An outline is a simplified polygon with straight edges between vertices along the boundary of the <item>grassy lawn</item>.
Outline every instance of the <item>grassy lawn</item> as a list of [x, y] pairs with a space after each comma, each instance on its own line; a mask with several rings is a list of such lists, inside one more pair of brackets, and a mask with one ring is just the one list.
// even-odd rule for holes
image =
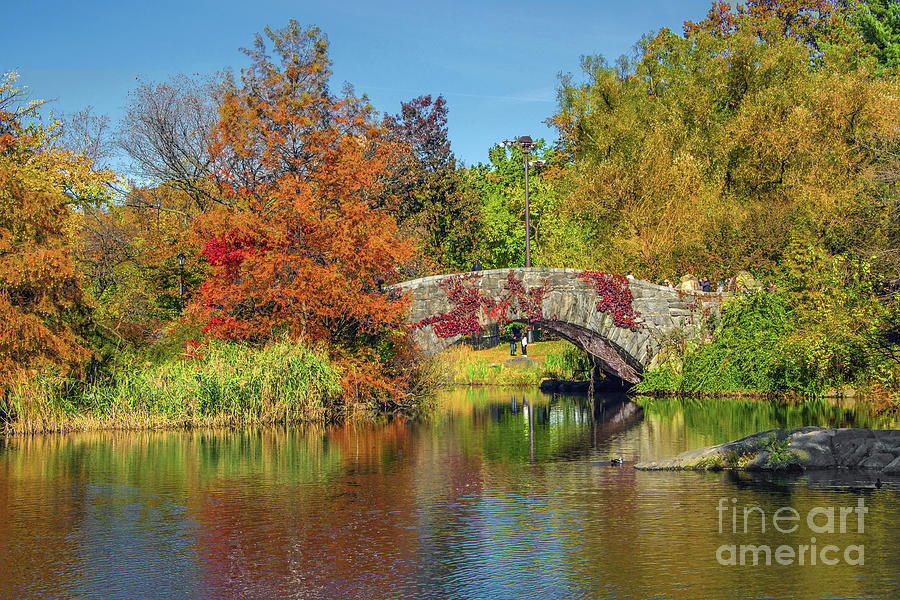
[[[539, 384], [542, 379], [546, 377], [557, 379], [571, 379], [579, 351], [566, 341], [550, 341], [528, 344], [528, 358], [535, 362], [527, 366], [521, 365], [509, 366], [505, 363], [510, 359], [509, 344], [505, 343], [491, 349], [474, 350], [464, 345], [453, 346], [436, 357], [437, 366], [450, 384], [465, 385], [531, 386]], [[517, 346], [516, 357], [522, 356]]]
[[[565, 341], [559, 340], [557, 341], [535, 342], [528, 345], [528, 358], [536, 361], [544, 365], [547, 354], [553, 352], [562, 352], [570, 344]], [[510, 358], [510, 350], [508, 341], [490, 349], [472, 351], [473, 356], [477, 357], [489, 363], [503, 363]], [[517, 343], [516, 353], [516, 357], [522, 356], [521, 351], [521, 345]]]

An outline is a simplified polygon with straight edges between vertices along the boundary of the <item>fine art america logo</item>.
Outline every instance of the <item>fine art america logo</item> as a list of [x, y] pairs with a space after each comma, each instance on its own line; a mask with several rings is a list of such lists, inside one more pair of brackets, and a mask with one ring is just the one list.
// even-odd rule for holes
[[848, 536], [859, 537], [865, 531], [865, 516], [868, 512], [863, 499], [859, 497], [856, 506], [814, 507], [804, 515], [792, 507], [782, 507], [768, 513], [760, 506], [737, 506], [737, 498], [720, 498], [716, 510], [718, 514], [718, 533], [735, 537], [745, 536], [741, 541], [749, 541], [746, 537], [777, 534], [789, 535], [798, 533], [803, 542], [795, 545], [782, 544], [778, 545], [743, 543], [722, 544], [716, 551], [716, 559], [721, 565], [730, 566], [796, 565], [805, 566], [846, 564], [851, 565], [864, 565], [864, 546], [860, 544], [835, 545], [830, 538], [819, 540], [816, 535], [844, 534]]

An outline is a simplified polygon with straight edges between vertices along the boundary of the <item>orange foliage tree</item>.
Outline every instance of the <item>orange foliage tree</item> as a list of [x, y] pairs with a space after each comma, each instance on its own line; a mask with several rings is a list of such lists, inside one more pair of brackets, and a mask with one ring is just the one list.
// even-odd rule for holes
[[0, 393], [6, 383], [26, 371], [55, 366], [63, 371], [77, 369], [90, 354], [78, 330], [87, 318], [86, 303], [70, 255], [67, 239], [74, 215], [69, 205], [95, 201], [104, 196], [104, 185], [113, 178], [111, 173], [94, 173], [87, 157], [62, 150], [55, 142], [58, 138], [58, 126], [43, 127], [37, 123], [39, 103], [19, 104], [14, 74], [7, 74], [0, 81], [0, 323]]
[[396, 266], [410, 257], [410, 247], [400, 239], [396, 223], [383, 206], [384, 182], [390, 150], [384, 131], [373, 124], [368, 107], [348, 93], [339, 99], [328, 92], [327, 82], [330, 71], [326, 40], [315, 27], [305, 31], [294, 20], [282, 31], [265, 30], [278, 57], [273, 63], [260, 35], [253, 50], [245, 50], [252, 62], [225, 97], [211, 147], [216, 179], [228, 195], [228, 205], [205, 215], [194, 228], [210, 270], [192, 307], [206, 319], [206, 331], [214, 336], [257, 343], [285, 334], [308, 343], [324, 343], [343, 368], [345, 393], [355, 394], [363, 383], [368, 389], [398, 392], [403, 374], [396, 369], [396, 360], [406, 342], [401, 327], [405, 310], [403, 299], [387, 293], [383, 286], [397, 280]]

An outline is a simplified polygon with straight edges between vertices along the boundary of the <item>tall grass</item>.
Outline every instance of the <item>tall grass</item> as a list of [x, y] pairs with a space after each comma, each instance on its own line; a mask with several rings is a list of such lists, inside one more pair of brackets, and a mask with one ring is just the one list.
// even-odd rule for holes
[[544, 369], [548, 377], [563, 379], [586, 380], [590, 378], [591, 363], [586, 353], [579, 348], [569, 343], [559, 342], [547, 350], [544, 360]]
[[340, 403], [339, 374], [323, 350], [310, 349], [286, 340], [258, 349], [212, 339], [204, 349], [205, 357], [171, 359], [160, 364], [122, 369], [111, 381], [94, 384], [74, 383], [47, 373], [12, 384], [7, 404], [5, 430], [21, 433], [96, 428], [150, 428], [172, 426], [238, 425], [325, 420], [339, 415], [345, 409]]
[[[529, 357], [534, 362], [526, 365], [512, 365], [505, 363], [509, 357], [508, 348], [505, 344], [489, 350], [474, 350], [470, 347], [462, 344], [452, 346], [433, 359], [438, 370], [443, 373], [443, 384], [448, 385], [480, 385], [521, 387], [536, 386], [543, 378], [564, 379], [572, 379], [576, 370], [587, 368], [588, 360], [582, 351], [567, 342], [559, 341], [537, 343], [529, 345]], [[581, 374], [582, 378], [590, 374]]]

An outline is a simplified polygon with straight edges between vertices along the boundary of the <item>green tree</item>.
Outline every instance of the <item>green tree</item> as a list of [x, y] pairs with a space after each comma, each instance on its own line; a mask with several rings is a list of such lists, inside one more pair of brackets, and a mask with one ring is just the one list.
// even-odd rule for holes
[[[525, 219], [524, 154], [518, 146], [508, 148], [498, 145], [489, 150], [489, 163], [472, 167], [465, 174], [467, 193], [477, 200], [482, 220], [478, 243], [478, 257], [485, 268], [503, 268], [524, 266], [525, 256]], [[545, 224], [550, 218], [550, 209], [554, 200], [553, 191], [546, 179], [532, 163], [529, 173], [529, 196], [532, 256], [534, 266], [550, 266], [544, 261], [548, 255], [544, 250]], [[530, 162], [542, 161], [546, 167], [553, 164], [553, 152], [547, 148], [544, 140], [537, 140], [535, 149], [530, 155]]]
[[856, 7], [855, 21], [865, 41], [874, 47], [874, 53], [881, 65], [890, 68], [900, 67], [900, 3], [895, 0], [865, 0]]

